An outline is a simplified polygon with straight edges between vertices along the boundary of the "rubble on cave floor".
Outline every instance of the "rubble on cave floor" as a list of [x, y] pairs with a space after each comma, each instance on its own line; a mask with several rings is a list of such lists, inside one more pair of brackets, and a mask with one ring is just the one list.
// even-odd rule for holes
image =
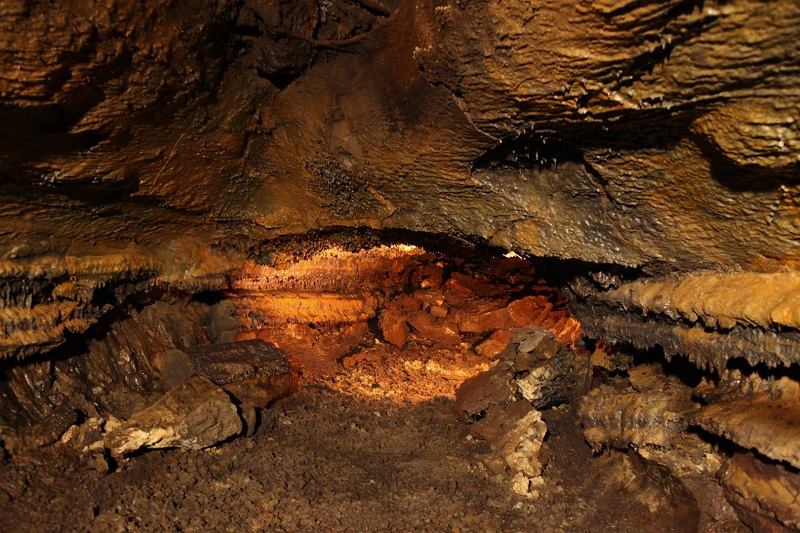
[[[435, 348], [431, 342], [412, 337], [403, 348], [377, 341], [340, 361], [335, 372], [308, 373], [300, 389], [261, 412], [261, 425], [253, 436], [239, 438], [205, 450], [159, 450], [120, 460], [114, 472], [108, 473], [68, 464], [65, 460], [33, 467], [8, 463], [2, 466], [0, 524], [25, 524], [29, 531], [66, 530], [106, 531], [127, 530], [173, 531], [177, 530], [378, 531], [395, 530], [444, 531], [586, 531], [612, 525], [621, 531], [639, 531], [656, 522], [667, 531], [686, 531], [694, 518], [690, 507], [674, 500], [622, 456], [594, 459], [567, 405], [543, 412], [549, 431], [547, 473], [541, 481], [539, 499], [516, 495], [507, 473], [494, 471], [485, 464], [494, 453], [484, 440], [472, 437], [468, 426], [454, 416], [452, 407], [456, 391], [465, 378], [487, 369], [486, 359], [465, 348]], [[658, 496], [655, 507], [648, 498]]]
[[720, 375], [650, 353], [587, 341], [558, 293], [543, 281], [530, 263], [519, 258], [497, 256], [471, 262], [409, 246], [385, 246], [353, 252], [332, 247], [309, 258], [249, 265], [232, 276], [228, 291], [190, 300], [167, 294], [113, 323], [103, 337], [88, 341], [84, 355], [16, 367], [3, 386], [15, 394], [9, 411], [33, 419], [28, 425], [2, 424], [0, 431], [6, 456], [0, 468], [0, 526], [30, 515], [30, 530], [218, 530], [222, 529], [337, 530], [587, 531], [596, 530], [732, 531], [798, 529], [796, 420], [797, 376], [793, 370], [730, 368]]

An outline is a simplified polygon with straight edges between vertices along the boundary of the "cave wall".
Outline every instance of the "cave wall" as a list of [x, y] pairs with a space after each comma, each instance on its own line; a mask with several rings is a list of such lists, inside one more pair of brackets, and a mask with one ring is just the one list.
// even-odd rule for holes
[[[161, 393], [151, 347], [185, 349], [214, 338], [201, 324], [209, 309], [188, 296], [205, 290], [236, 289], [243, 273], [268, 271], [275, 251], [302, 257], [326, 231], [386, 230], [387, 242], [405, 229], [435, 239], [492, 245], [549, 262], [548, 280], [559, 283], [592, 348], [591, 364], [598, 379], [577, 410], [591, 446], [628, 450], [654, 472], [665, 468], [684, 482], [706, 510], [728, 501], [741, 519], [755, 528], [797, 528], [797, 408], [800, 355], [800, 40], [800, 4], [792, 0], [613, 0], [542, 2], [479, 0], [172, 0], [168, 2], [10, 0], [0, 4], [0, 358], [3, 368], [0, 390], [4, 424], [23, 425], [47, 416], [61, 429], [76, 422], [72, 394], [87, 398], [81, 409], [124, 413], [131, 391], [141, 404]], [[421, 310], [382, 318], [385, 339], [393, 326], [421, 329]], [[273, 340], [286, 329], [281, 321], [276, 331], [253, 324], [248, 333]], [[247, 296], [233, 300], [251, 319], [259, 302]], [[33, 428], [17, 447], [50, 442]], [[624, 350], [631, 346], [658, 359], [642, 364]], [[293, 244], [285, 236], [308, 234]]]
[[405, 228], [486, 242], [531, 255], [571, 260], [588, 276], [571, 282], [574, 309], [587, 320], [589, 334], [621, 342], [664, 345], [674, 353], [699, 353], [720, 338], [735, 348], [713, 357], [718, 368], [731, 356], [784, 365], [798, 362], [800, 307], [796, 290], [797, 268], [800, 49], [796, 37], [800, 8], [796, 2], [612, 1], [543, 3], [478, 1], [462, 2], [175, 1], [164, 4], [121, 1], [100, 5], [79, 0], [53, 3], [19, 0], [0, 6], [1, 138], [0, 274], [4, 291], [0, 351], [5, 356], [30, 356], [86, 329], [129, 296], [161, 285], [189, 291], [225, 286], [225, 276], [271, 237], [330, 227]]

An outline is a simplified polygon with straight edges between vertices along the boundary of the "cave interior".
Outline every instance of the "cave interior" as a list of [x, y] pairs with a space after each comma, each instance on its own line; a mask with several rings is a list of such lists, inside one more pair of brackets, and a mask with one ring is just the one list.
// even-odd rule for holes
[[172, 0], [166, 1], [8, 0], [0, 3], [0, 496], [1, 531], [623, 531], [800, 532], [800, 38], [800, 3], [794, 0], [606, 0], [549, 2], [514, 0]]

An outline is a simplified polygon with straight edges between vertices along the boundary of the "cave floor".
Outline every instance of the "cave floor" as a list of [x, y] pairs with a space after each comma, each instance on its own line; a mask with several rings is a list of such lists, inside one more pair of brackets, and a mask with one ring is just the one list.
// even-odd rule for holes
[[507, 478], [489, 472], [481, 459], [491, 452], [484, 442], [469, 438], [469, 426], [457, 420], [451, 409], [454, 392], [465, 378], [487, 368], [487, 361], [467, 349], [437, 349], [414, 340], [403, 350], [377, 342], [348, 357], [305, 365], [299, 391], [264, 411], [256, 433], [203, 451], [155, 451], [125, 460], [111, 473], [73, 467], [53, 452], [38, 464], [3, 464], [0, 468], [0, 531], [593, 531], [690, 531], [697, 521], [622, 455], [593, 457], [567, 405], [543, 413], [550, 432], [546, 445], [550, 458], [538, 499], [514, 494]]

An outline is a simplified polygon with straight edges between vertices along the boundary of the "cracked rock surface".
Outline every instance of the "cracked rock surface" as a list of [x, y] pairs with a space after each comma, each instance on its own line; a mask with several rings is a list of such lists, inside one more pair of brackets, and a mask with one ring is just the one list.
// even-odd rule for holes
[[[798, 413], [800, 345], [800, 4], [792, 0], [606, 0], [547, 2], [479, 0], [174, 0], [168, 3], [7, 0], [0, 5], [0, 418], [3, 449], [30, 462], [65, 439], [87, 444], [82, 464], [103, 465], [90, 445], [109, 415], [128, 420], [179, 387], [196, 382], [195, 347], [261, 339], [329, 369], [370, 364], [369, 338], [390, 350], [419, 346], [502, 358], [488, 390], [462, 411], [473, 417], [523, 400], [544, 413], [577, 406], [584, 436], [595, 449], [611, 450], [609, 481], [586, 477], [611, 492], [617, 478], [628, 476], [636, 501], [656, 514], [668, 508], [662, 488], [675, 495], [677, 522], [701, 508], [698, 527], [732, 523], [734, 514], [752, 528], [797, 528]], [[234, 399], [250, 434], [261, 410], [296, 384], [236, 362], [243, 381], [219, 383]], [[532, 326], [553, 330], [559, 347], [551, 358], [526, 362], [525, 350], [503, 355], [517, 329]], [[484, 270], [427, 250], [450, 245], [459, 252], [488, 245], [519, 254]], [[102, 509], [97, 527], [113, 528], [133, 515]], [[204, 367], [212, 375], [224, 356], [214, 350]], [[420, 249], [381, 249], [384, 245], [420, 244]], [[540, 261], [535, 274], [519, 256]], [[281, 504], [253, 500], [271, 512]], [[494, 516], [478, 525], [498, 527]], [[373, 383], [349, 383], [364, 391]]]

